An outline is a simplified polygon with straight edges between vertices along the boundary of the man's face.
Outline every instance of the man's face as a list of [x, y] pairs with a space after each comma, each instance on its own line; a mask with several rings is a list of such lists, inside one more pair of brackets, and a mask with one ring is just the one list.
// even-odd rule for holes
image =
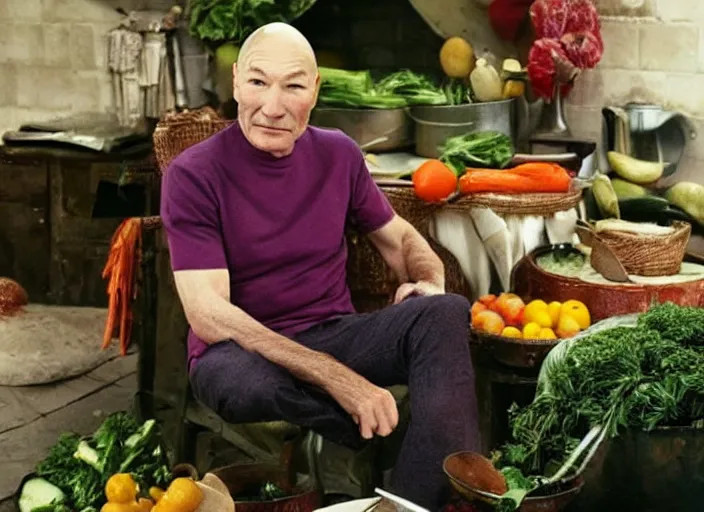
[[306, 129], [311, 112], [316, 102], [319, 79], [314, 60], [298, 46], [270, 40], [256, 43], [240, 63], [240, 67], [234, 66], [233, 81], [234, 97], [238, 104], [238, 119], [246, 137], [254, 147], [278, 157], [286, 156], [292, 152], [296, 140]]

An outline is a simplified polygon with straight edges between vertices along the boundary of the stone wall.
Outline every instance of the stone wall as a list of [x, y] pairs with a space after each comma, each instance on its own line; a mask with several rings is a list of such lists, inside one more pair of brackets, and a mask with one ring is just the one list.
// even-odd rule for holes
[[628, 9], [621, 6], [623, 0], [597, 0], [602, 16], [602, 30], [605, 46], [604, 58], [596, 69], [583, 73], [570, 97], [567, 112], [570, 125], [577, 135], [595, 138], [600, 137], [601, 123], [600, 109], [605, 105], [622, 105], [631, 101], [656, 103], [687, 114], [697, 128], [700, 136], [689, 144], [677, 175], [678, 179], [692, 179], [704, 183], [704, 177], [697, 172], [704, 163], [704, 44], [704, 13], [698, 0], [644, 0], [641, 6], [635, 9]]
[[106, 32], [117, 24], [120, 18], [110, 3], [93, 0], [1, 0], [0, 5], [0, 132], [29, 121], [44, 120], [67, 112], [103, 111], [112, 105], [111, 90], [106, 68]]
[[[166, 9], [173, 3], [166, 0], [0, 0], [0, 132], [23, 123], [71, 112], [111, 109], [112, 103], [110, 83], [106, 68], [106, 32], [120, 20], [115, 7]], [[605, 105], [639, 101], [652, 101], [679, 109], [691, 115], [696, 126], [704, 128], [704, 97], [700, 92], [704, 87], [704, 14], [697, 11], [699, 0], [643, 0], [638, 7], [627, 9], [622, 4], [639, 4], [638, 0], [596, 0], [602, 16], [606, 54], [597, 69], [584, 73], [569, 99], [568, 114], [570, 123], [577, 135], [598, 138], [601, 126], [600, 109]], [[349, 67], [387, 71], [405, 67], [426, 72], [438, 72], [437, 56], [442, 40], [429, 28], [406, 0], [320, 0], [296, 24], [311, 40], [315, 48], [340, 53]], [[704, 159], [704, 135], [688, 147], [683, 173], [692, 176]]]

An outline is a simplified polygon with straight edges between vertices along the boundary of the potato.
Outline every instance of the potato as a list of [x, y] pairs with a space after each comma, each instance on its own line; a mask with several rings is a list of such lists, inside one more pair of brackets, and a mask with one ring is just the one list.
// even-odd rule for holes
[[448, 77], [455, 78], [467, 78], [474, 68], [475, 64], [475, 58], [474, 51], [470, 43], [461, 37], [455, 36], [446, 40], [440, 51], [440, 61], [443, 71]]

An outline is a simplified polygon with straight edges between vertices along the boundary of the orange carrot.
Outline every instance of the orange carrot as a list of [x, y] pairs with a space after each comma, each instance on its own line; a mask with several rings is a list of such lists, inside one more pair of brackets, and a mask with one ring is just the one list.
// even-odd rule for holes
[[504, 194], [537, 193], [563, 193], [569, 190], [571, 178], [563, 168], [550, 164], [550, 167], [533, 167], [529, 168], [500, 170], [486, 169], [470, 169], [459, 179], [459, 189], [462, 194], [483, 193], [490, 192]]
[[107, 292], [109, 297], [108, 312], [101, 349], [105, 349], [109, 346], [117, 326], [119, 339], [120, 355], [126, 355], [131, 339], [132, 320], [131, 303], [136, 295], [135, 276], [135, 269], [139, 259], [139, 252], [141, 244], [141, 219], [133, 218], [122, 222], [113, 236], [107, 261], [102, 273], [103, 279], [108, 279]]

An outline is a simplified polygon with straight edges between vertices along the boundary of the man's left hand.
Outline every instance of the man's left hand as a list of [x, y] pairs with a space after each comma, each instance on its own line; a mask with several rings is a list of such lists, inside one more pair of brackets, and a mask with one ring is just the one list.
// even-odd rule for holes
[[397, 290], [395, 295], [394, 304], [398, 304], [407, 298], [414, 295], [426, 296], [444, 294], [445, 290], [437, 285], [426, 281], [419, 281], [414, 283], [402, 283]]

